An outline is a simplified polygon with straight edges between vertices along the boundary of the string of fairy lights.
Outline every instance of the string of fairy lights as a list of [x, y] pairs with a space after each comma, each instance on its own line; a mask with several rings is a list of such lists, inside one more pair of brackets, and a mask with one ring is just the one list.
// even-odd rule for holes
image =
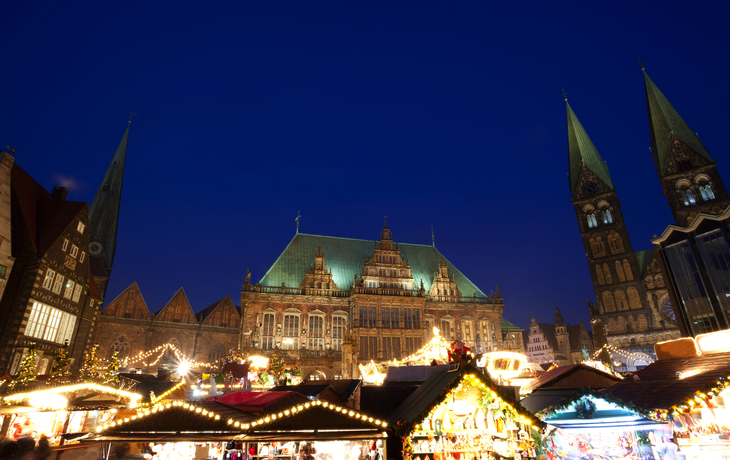
[[692, 410], [716, 406], [711, 400], [730, 387], [730, 375], [725, 377], [721, 376], [707, 389], [703, 391], [696, 391], [693, 395], [674, 405], [668, 409], [658, 409], [649, 414], [654, 418], [662, 421], [673, 420], [675, 416], [682, 415], [691, 412]]
[[605, 344], [593, 354], [591, 358], [595, 360], [600, 354], [603, 350], [607, 350], [611, 352], [615, 353], [625, 358], [647, 362], [647, 364], [651, 364], [655, 361], [647, 355], [641, 355], [617, 348], [608, 344]]
[[[168, 342], [151, 350], [145, 351], [141, 351], [135, 356], [125, 358], [122, 362], [123, 367], [128, 367], [140, 363], [145, 367], [155, 366], [164, 357], [167, 350], [171, 350], [176, 358], [181, 362], [187, 363], [188, 367], [205, 368], [213, 368], [218, 366], [218, 363], [201, 362], [188, 359], [176, 345]], [[104, 362], [108, 363], [110, 359], [99, 358], [100, 363]], [[147, 360], [155, 356], [151, 362]], [[107, 368], [100, 367], [101, 371]]]
[[[317, 400], [301, 404], [295, 405], [276, 414], [272, 414], [249, 423], [244, 423], [231, 419], [227, 419], [227, 424], [238, 430], [244, 431], [310, 410], [316, 407], [321, 407], [354, 419], [359, 420], [377, 427], [385, 428], [389, 425], [385, 422], [354, 410]], [[220, 414], [183, 401], [173, 401], [168, 403], [157, 402], [150, 407], [140, 409], [136, 415], [122, 419], [111, 421], [95, 428], [97, 433], [135, 421], [172, 408], [181, 408], [200, 415], [217, 421], [222, 419]]]

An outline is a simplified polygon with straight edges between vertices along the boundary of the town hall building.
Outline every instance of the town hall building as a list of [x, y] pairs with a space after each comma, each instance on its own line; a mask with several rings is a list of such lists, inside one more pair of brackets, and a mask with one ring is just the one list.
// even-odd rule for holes
[[241, 295], [242, 327], [242, 346], [248, 352], [269, 354], [276, 350], [285, 355], [286, 361], [299, 361], [305, 379], [358, 378], [358, 364], [404, 358], [416, 351], [431, 338], [435, 327], [447, 340], [459, 340], [477, 352], [504, 350], [524, 352], [522, 330], [503, 318], [504, 303], [499, 288], [488, 296], [455, 267], [432, 245], [396, 243], [386, 225], [377, 241], [372, 241], [297, 233], [276, 261], [258, 283], [252, 284], [248, 274]]

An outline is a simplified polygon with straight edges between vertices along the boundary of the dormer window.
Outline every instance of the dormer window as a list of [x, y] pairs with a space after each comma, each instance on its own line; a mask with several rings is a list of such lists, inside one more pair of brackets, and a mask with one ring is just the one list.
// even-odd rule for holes
[[79, 222], [77, 227], [77, 231], [82, 235], [85, 229], [85, 224], [81, 222]]

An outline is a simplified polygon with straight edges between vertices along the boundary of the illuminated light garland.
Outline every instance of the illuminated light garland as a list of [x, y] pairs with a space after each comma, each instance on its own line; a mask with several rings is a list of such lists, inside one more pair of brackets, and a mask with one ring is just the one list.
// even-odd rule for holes
[[693, 395], [667, 409], [658, 409], [649, 414], [656, 419], [662, 421], [672, 420], [676, 416], [684, 414], [696, 408], [706, 408], [711, 399], [718, 395], [730, 387], [730, 374], [726, 377], [719, 377], [717, 381], [708, 388], [704, 390], [699, 390]]
[[41, 398], [52, 395], [59, 395], [62, 393], [71, 393], [83, 390], [93, 390], [105, 393], [110, 393], [130, 399], [130, 407], [136, 407], [142, 395], [121, 390], [115, 388], [92, 383], [82, 383], [73, 385], [61, 386], [48, 389], [24, 393], [18, 393], [6, 396], [3, 398], [5, 402], [15, 402], [33, 398]]
[[[137, 414], [123, 420], [113, 421], [100, 426], [96, 428], [96, 432], [99, 433], [109, 428], [119, 426], [165, 410], [175, 407], [179, 407], [204, 416], [218, 420], [222, 419], [220, 415], [212, 411], [203, 410], [202, 408], [178, 401], [164, 404], [158, 403], [150, 409], [146, 409], [137, 413]], [[240, 426], [239, 422], [237, 422], [236, 428]], [[229, 420], [229, 425], [231, 424], [231, 420]]]
[[519, 420], [522, 424], [536, 429], [545, 425], [542, 421], [534, 415], [521, 408], [518, 403], [511, 403], [507, 402], [500, 396], [498, 392], [488, 386], [488, 384], [495, 385], [491, 380], [485, 383], [483, 375], [474, 373], [467, 373], [462, 371], [461, 377], [457, 377], [452, 385], [444, 389], [441, 395], [441, 399], [428, 409], [425, 410], [410, 422], [398, 422], [394, 429], [397, 435], [402, 437], [409, 436], [415, 431], [419, 431], [418, 427], [425, 418], [432, 417], [435, 412], [452, 394], [460, 389], [465, 382], [480, 389], [483, 394], [487, 395], [493, 399], [499, 404], [501, 409], [509, 411], [515, 420]]
[[[264, 418], [254, 421], [249, 424], [240, 424], [244, 430], [276, 421], [276, 420], [295, 415], [298, 413], [312, 409], [316, 407], [320, 407], [340, 413], [351, 418], [355, 418], [373, 424], [378, 427], [385, 428], [389, 425], [386, 422], [373, 418], [361, 413], [326, 402], [316, 400], [303, 404], [295, 405], [276, 414], [269, 415]], [[228, 418], [227, 424], [238, 427], [240, 423]]]
[[629, 359], [640, 360], [650, 364], [656, 361], [651, 358], [644, 355], [640, 355], [617, 348], [608, 344], [606, 344], [598, 350], [592, 355], [591, 359], [596, 359], [602, 350], [606, 349], [616, 353], [624, 357]]

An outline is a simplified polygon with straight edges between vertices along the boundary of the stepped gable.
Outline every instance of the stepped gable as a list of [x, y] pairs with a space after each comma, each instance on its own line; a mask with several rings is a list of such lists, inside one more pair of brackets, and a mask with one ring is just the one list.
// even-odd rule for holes
[[[314, 235], [299, 233], [292, 239], [283, 252], [260, 281], [261, 286], [275, 286], [298, 287], [306, 275], [308, 267], [314, 262], [314, 256], [321, 247], [326, 255], [326, 265], [331, 271], [333, 281], [341, 291], [352, 288], [353, 279], [356, 274], [360, 276], [367, 258], [373, 255], [376, 241]], [[414, 281], [419, 288], [422, 281], [426, 292], [430, 291], [434, 280], [434, 274], [439, 272], [439, 264], [443, 259], [460, 292], [465, 296], [487, 297], [484, 293], [443, 256], [434, 246], [403, 243], [398, 243], [401, 260], [408, 260]]]
[[240, 314], [231, 300], [230, 296], [225, 297], [195, 315], [197, 321], [204, 325], [222, 327], [238, 327], [240, 323]]
[[180, 288], [172, 298], [155, 317], [155, 319], [161, 321], [182, 323], [191, 324], [198, 324], [198, 322], [182, 287]]
[[148, 307], [136, 282], [134, 282], [105, 307], [101, 313], [105, 316], [145, 320], [152, 320]]

